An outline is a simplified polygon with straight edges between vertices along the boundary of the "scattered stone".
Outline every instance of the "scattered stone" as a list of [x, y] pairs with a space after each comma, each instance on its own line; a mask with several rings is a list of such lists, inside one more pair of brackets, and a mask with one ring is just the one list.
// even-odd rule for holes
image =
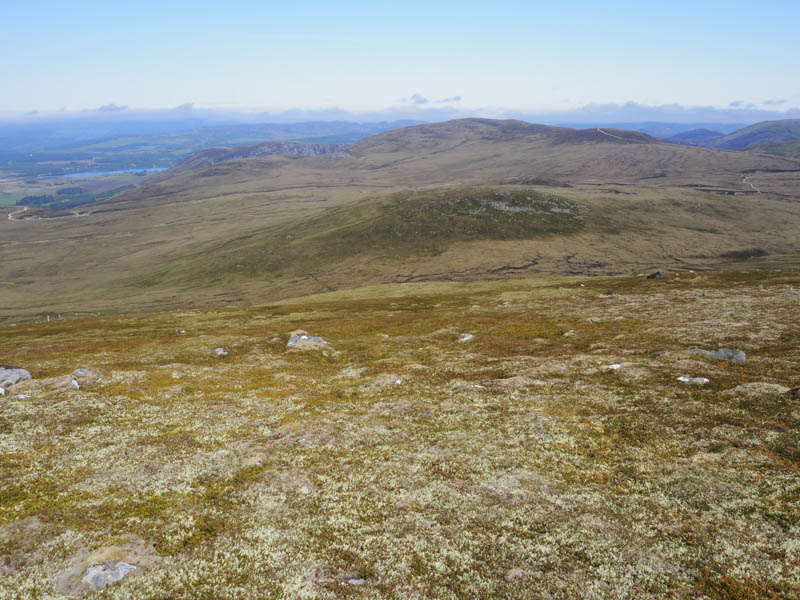
[[20, 367], [5, 365], [0, 365], [0, 386], [6, 390], [19, 382], [27, 379], [31, 379], [31, 375], [29, 371]]
[[186, 332], [186, 330], [182, 329], [177, 329], [176, 332], [176, 334], [180, 335], [184, 335]]
[[368, 580], [363, 578], [347, 577], [342, 580], [347, 584], [359, 586], [368, 583]]
[[602, 297], [617, 297], [620, 295], [617, 293], [615, 293], [611, 291], [607, 291], [601, 294]]
[[86, 583], [93, 589], [100, 589], [117, 582], [121, 580], [127, 575], [138, 568], [136, 565], [122, 561], [111, 561], [98, 565], [94, 565], [87, 568], [82, 578], [82, 582]]
[[568, 330], [562, 334], [562, 337], [574, 337], [578, 335], [576, 331], [572, 330]]
[[211, 351], [214, 356], [219, 357], [224, 357], [228, 355], [228, 353], [224, 348], [220, 347], [216, 348]]
[[331, 348], [331, 345], [321, 337], [311, 335], [302, 330], [295, 330], [289, 334], [290, 336], [286, 346], [287, 351], [295, 351], [318, 350]]
[[390, 337], [389, 335], [384, 333], [380, 333], [379, 336], [380, 337], [383, 339], [389, 339]]
[[67, 568], [57, 574], [53, 582], [57, 592], [63, 596], [80, 597], [129, 577], [133, 578], [158, 566], [163, 561], [152, 545], [139, 538], [127, 536], [120, 540], [120, 545], [100, 547], [90, 552], [83, 550], [70, 559]]
[[610, 371], [614, 371], [620, 369], [621, 365], [622, 364], [616, 363], [603, 367], [603, 370]]
[[647, 279], [659, 279], [664, 277], [664, 275], [659, 271], [657, 271], [648, 275], [647, 274]]
[[800, 400], [800, 385], [799, 387], [795, 387], [788, 390], [785, 394], [788, 398], [795, 400]]
[[372, 392], [378, 392], [401, 385], [404, 381], [403, 378], [399, 375], [391, 373], [384, 373], [386, 374], [381, 374], [374, 378], [371, 383], [367, 387], [367, 389]]
[[595, 318], [588, 318], [588, 322], [595, 324], [599, 322], [599, 319]]
[[100, 382], [103, 378], [102, 374], [93, 370], [85, 368], [78, 368], [71, 375], [72, 379], [76, 381], [81, 387], [85, 387], [87, 385]]
[[6, 394], [6, 391], [4, 387], [0, 386], [0, 396], [2, 396]]
[[463, 343], [468, 342], [474, 339], [475, 338], [474, 334], [468, 333], [461, 333], [458, 339], [458, 342]]
[[682, 382], [691, 384], [696, 385], [703, 385], [707, 384], [711, 381], [704, 377], [699, 377], [681, 376], [676, 379]]
[[68, 389], [77, 390], [81, 389], [79, 382], [75, 379], [73, 377], [67, 386]]
[[651, 354], [652, 357], [656, 358], [660, 356], [665, 352], [663, 351], [653, 351]]
[[711, 359], [718, 360], [724, 360], [739, 364], [744, 364], [746, 360], [746, 355], [743, 351], [736, 349], [722, 348], [714, 351], [710, 351], [701, 349], [691, 349], [687, 352], [697, 355], [703, 355]]

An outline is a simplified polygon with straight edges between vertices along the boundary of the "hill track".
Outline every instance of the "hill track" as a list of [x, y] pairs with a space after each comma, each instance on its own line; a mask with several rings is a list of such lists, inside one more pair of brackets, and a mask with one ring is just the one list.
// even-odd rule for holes
[[636, 140], [615, 135], [609, 133], [598, 127], [597, 131], [602, 134], [612, 138], [628, 142], [643, 143], [648, 143], [641, 140]]

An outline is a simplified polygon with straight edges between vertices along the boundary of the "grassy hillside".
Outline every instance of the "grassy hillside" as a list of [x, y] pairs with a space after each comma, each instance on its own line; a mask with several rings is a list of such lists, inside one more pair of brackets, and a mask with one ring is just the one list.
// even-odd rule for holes
[[[800, 397], [789, 389], [800, 384], [798, 306], [797, 262], [790, 271], [681, 273], [664, 278], [549, 278], [495, 282], [386, 285], [244, 308], [205, 311], [185, 310], [0, 326], [0, 357], [30, 370], [34, 380], [15, 385], [0, 401], [0, 597], [66, 599], [90, 567], [112, 560], [133, 564], [137, 569], [95, 596], [124, 599], [262, 597], [450, 599], [454, 598], [771, 599], [800, 597], [798, 529], [800, 518]], [[286, 352], [288, 333], [298, 328], [323, 337], [332, 345], [320, 352]], [[744, 365], [689, 354], [687, 349], [739, 348], [747, 353]], [[72, 371], [87, 367], [104, 377], [71, 389]], [[707, 377], [707, 385], [681, 384], [679, 376]], [[209, 351], [221, 345], [229, 355], [216, 359]]]
[[771, 143], [752, 146], [748, 148], [749, 151], [756, 152], [761, 152], [781, 156], [796, 158], [800, 158], [800, 140], [796, 140], [794, 141]]
[[729, 150], [739, 150], [748, 149], [755, 146], [763, 146], [769, 144], [800, 141], [800, 119], [789, 119], [783, 120], [767, 121], [755, 124], [736, 131], [713, 142], [712, 147]]
[[678, 144], [694, 146], [704, 146], [706, 147], [713, 146], [715, 142], [725, 136], [722, 133], [706, 129], [694, 129], [689, 131], [679, 133], [665, 139], [668, 142]]
[[26, 213], [0, 219], [0, 275], [5, 283], [0, 315], [7, 318], [52, 312], [141, 309], [270, 299], [385, 282], [447, 279], [470, 280], [534, 274], [614, 274], [654, 268], [706, 268], [736, 260], [756, 249], [769, 259], [797, 254], [800, 204], [796, 202], [800, 164], [795, 160], [670, 145], [638, 133], [605, 129], [573, 130], [515, 122], [471, 119], [388, 132], [357, 143], [349, 152], [310, 157], [272, 156], [224, 161], [195, 171], [168, 173], [157, 181], [62, 218], [26, 218]]

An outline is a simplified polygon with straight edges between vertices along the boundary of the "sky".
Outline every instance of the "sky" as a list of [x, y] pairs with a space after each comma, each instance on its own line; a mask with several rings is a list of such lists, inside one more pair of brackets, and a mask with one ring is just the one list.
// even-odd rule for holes
[[657, 107], [678, 113], [696, 107], [729, 115], [738, 111], [785, 111], [800, 107], [800, 2], [796, 0], [763, 0], [757, 3], [734, 0], [601, 1], [426, 1], [380, 2], [375, 0], [279, 2], [140, 0], [136, 2], [26, 0], [6, 3], [0, 10], [0, 113], [37, 111], [123, 110], [202, 107], [215, 110], [322, 111], [338, 108], [351, 114], [381, 111], [484, 115], [576, 110], [582, 107]]

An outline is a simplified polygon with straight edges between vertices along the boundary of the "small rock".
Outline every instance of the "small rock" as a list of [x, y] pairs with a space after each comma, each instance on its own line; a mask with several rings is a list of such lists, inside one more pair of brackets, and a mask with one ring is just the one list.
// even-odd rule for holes
[[572, 337], [577, 336], [577, 332], [573, 330], [568, 330], [562, 334], [562, 337]]
[[111, 561], [97, 565], [94, 565], [87, 568], [81, 580], [94, 589], [100, 589], [117, 582], [121, 580], [131, 572], [138, 568], [136, 565], [121, 561]]
[[290, 336], [286, 346], [287, 351], [294, 351], [317, 350], [330, 348], [331, 346], [328, 342], [321, 337], [311, 335], [304, 331], [300, 330], [297, 330], [290, 333]]
[[601, 294], [602, 297], [617, 297], [620, 295], [617, 293], [615, 293], [611, 291], [607, 291]]
[[87, 385], [99, 382], [103, 379], [103, 375], [91, 369], [83, 368], [78, 368], [71, 375], [73, 380], [77, 381], [80, 386], [84, 387]]
[[599, 319], [595, 318], [588, 318], [588, 322], [595, 324], [599, 322]]
[[621, 365], [622, 364], [615, 363], [610, 365], [603, 367], [603, 369], [608, 371], [612, 371], [620, 369]]
[[23, 380], [31, 379], [31, 375], [29, 371], [20, 367], [5, 365], [0, 365], [0, 387], [7, 389]]
[[800, 387], [795, 387], [790, 389], [784, 394], [789, 398], [795, 400], [800, 400]]
[[214, 356], [219, 357], [223, 357], [228, 355], [228, 353], [224, 348], [220, 347], [216, 348], [211, 351]]
[[0, 386], [0, 396], [2, 396], [6, 394], [6, 391], [4, 387]]
[[359, 578], [346, 578], [348, 579], [344, 579], [344, 582], [350, 585], [354, 585], [358, 586], [366, 584], [368, 581], [367, 579]]
[[746, 360], [746, 355], [742, 350], [722, 348], [714, 351], [710, 351], [701, 349], [691, 349], [687, 352], [697, 355], [703, 355], [711, 359], [718, 360], [724, 360], [736, 363], [737, 364], [744, 364]]
[[468, 333], [463, 333], [459, 335], [458, 342], [463, 343], [468, 342], [474, 339], [475, 338], [474, 334]]
[[659, 270], [655, 272], [648, 275], [647, 276], [648, 279], [659, 279], [664, 277], [664, 276]]
[[79, 390], [81, 387], [79, 383], [76, 379], [73, 378], [67, 386], [68, 389], [77, 390]]
[[387, 374], [381, 374], [374, 378], [371, 383], [367, 387], [367, 389], [372, 392], [378, 392], [401, 385], [404, 381], [402, 377], [396, 374], [389, 373]]
[[711, 381], [704, 377], [699, 377], [681, 376], [676, 379], [682, 382], [691, 384], [696, 385], [703, 385], [707, 384]]
[[176, 332], [176, 334], [181, 335], [183, 335], [187, 332], [183, 329], [177, 329]]

